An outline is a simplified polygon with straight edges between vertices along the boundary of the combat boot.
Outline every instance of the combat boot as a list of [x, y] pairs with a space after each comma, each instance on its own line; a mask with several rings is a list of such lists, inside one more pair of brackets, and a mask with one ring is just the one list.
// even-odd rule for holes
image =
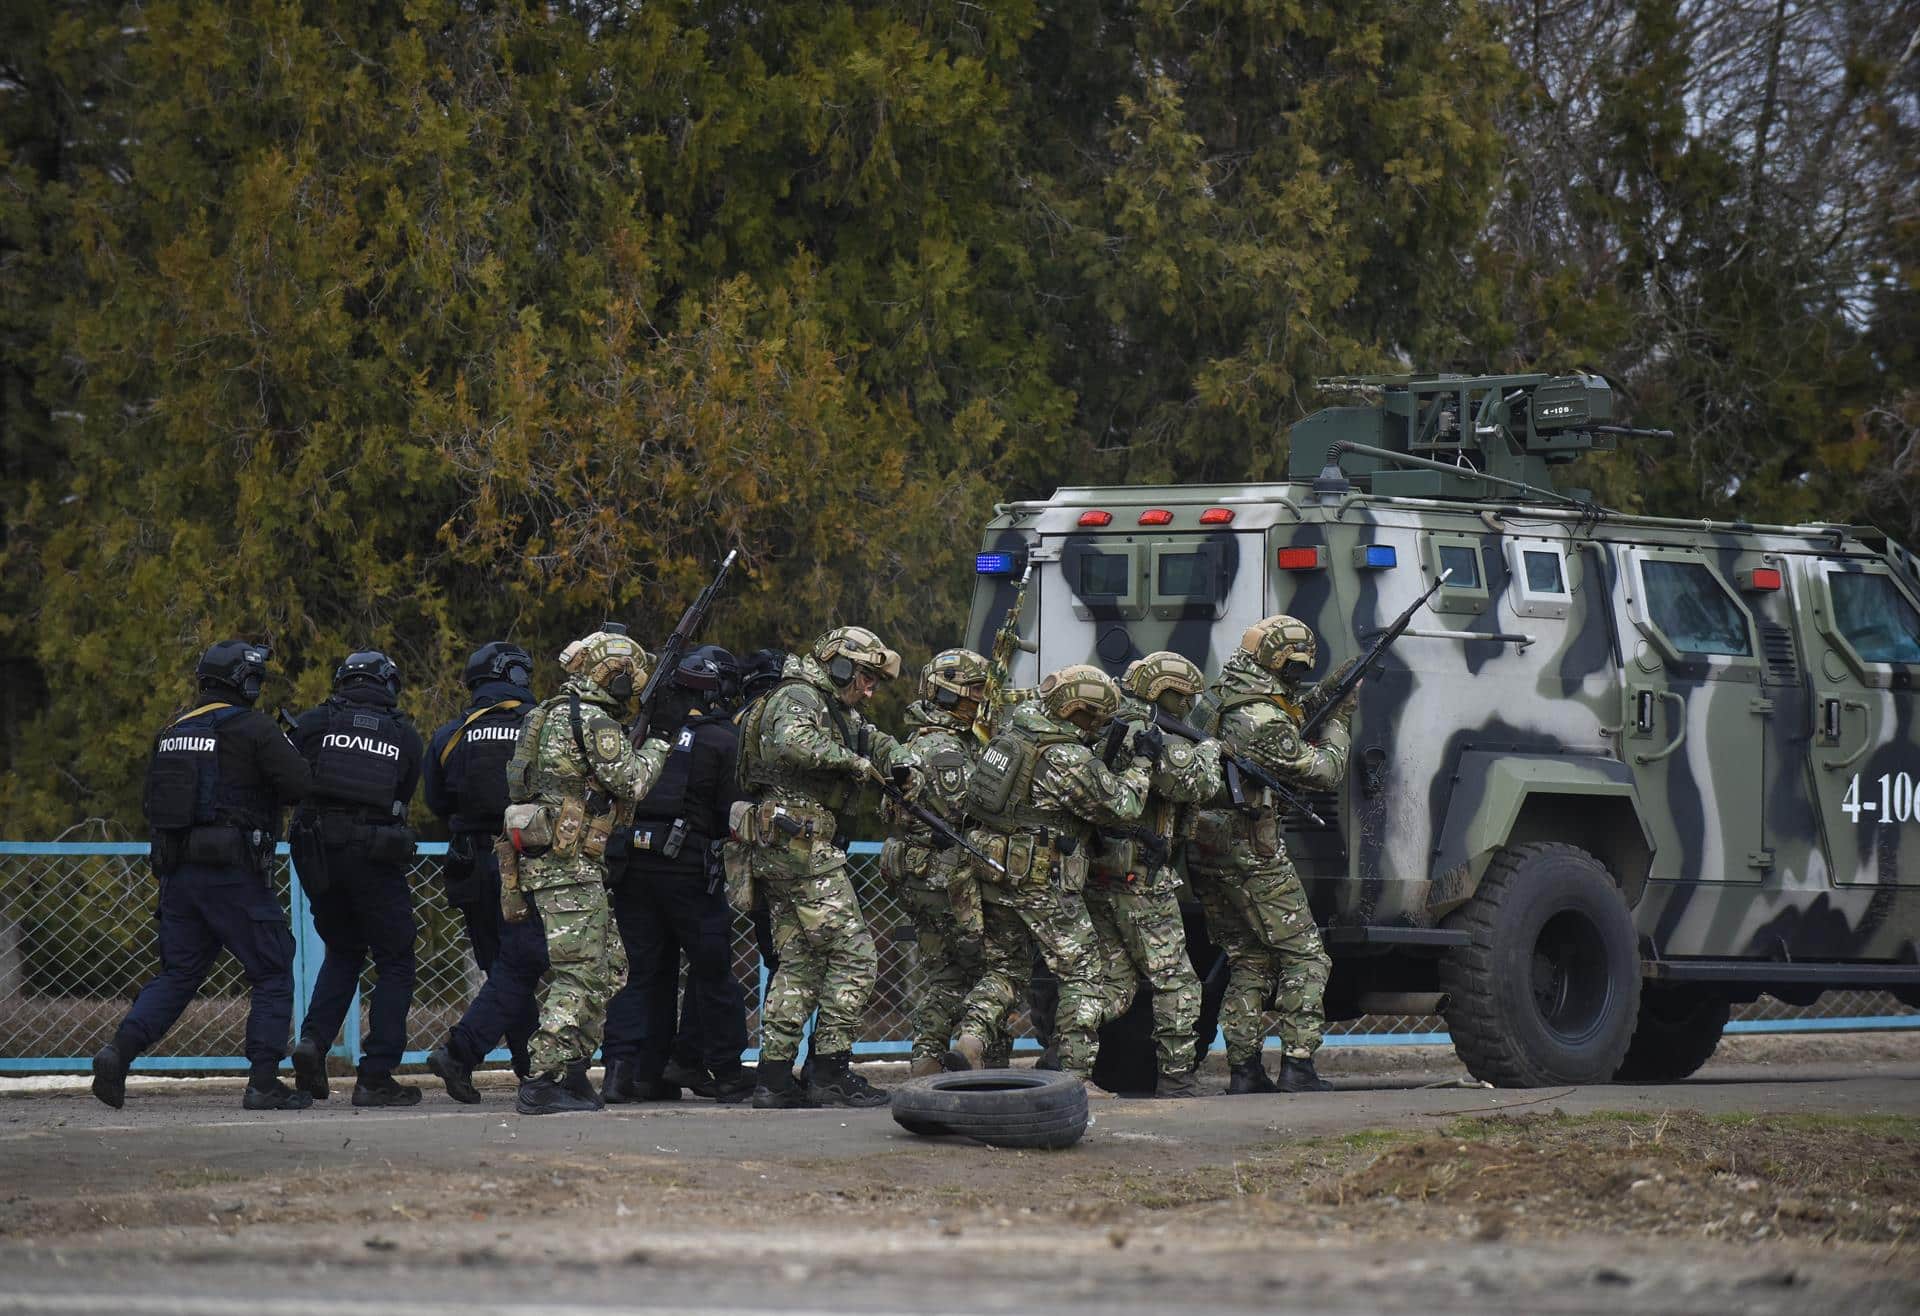
[[782, 1061], [771, 1061], [763, 1059], [757, 1069], [757, 1083], [751, 1097], [752, 1107], [756, 1109], [786, 1109], [807, 1108], [813, 1104], [794, 1076], [790, 1060]]
[[362, 1074], [358, 1076], [352, 1093], [351, 1104], [357, 1107], [405, 1107], [419, 1104], [423, 1095], [419, 1086], [399, 1083], [388, 1073]]
[[863, 1077], [850, 1070], [851, 1052], [844, 1051], [815, 1056], [815, 1068], [807, 1084], [806, 1093], [815, 1105], [854, 1108], [870, 1108], [887, 1105], [890, 1100], [889, 1094], [872, 1086]]
[[464, 1104], [478, 1104], [481, 1100], [481, 1095], [472, 1080], [473, 1068], [463, 1065], [452, 1057], [449, 1048], [444, 1045], [429, 1052], [426, 1063], [429, 1070], [443, 1081], [449, 1096], [457, 1102]]
[[1257, 1055], [1248, 1061], [1231, 1066], [1227, 1095], [1238, 1095], [1264, 1093], [1272, 1093], [1278, 1091], [1260, 1059]]
[[314, 1038], [304, 1037], [294, 1047], [290, 1056], [295, 1077], [295, 1086], [314, 1100], [327, 1100], [330, 1094], [324, 1052]]
[[1332, 1090], [1332, 1084], [1318, 1075], [1312, 1058], [1299, 1059], [1291, 1057], [1283, 1057], [1275, 1089], [1283, 1093], [1323, 1092]]
[[700, 1093], [722, 1104], [736, 1104], [749, 1098], [755, 1090], [757, 1084], [755, 1074], [737, 1063], [730, 1071], [714, 1074], [708, 1087]]
[[944, 1066], [941, 1058], [928, 1055], [914, 1056], [909, 1069], [909, 1078], [927, 1077], [943, 1072]]
[[583, 1059], [569, 1062], [560, 1083], [571, 1095], [590, 1103], [592, 1109], [602, 1109], [605, 1103], [595, 1089], [588, 1074], [590, 1060]]
[[707, 1096], [712, 1094], [706, 1090], [711, 1084], [711, 1076], [705, 1068], [676, 1059], [669, 1059], [660, 1074], [660, 1082], [666, 1085], [693, 1091], [696, 1095]]
[[1171, 1099], [1192, 1098], [1201, 1096], [1199, 1086], [1192, 1070], [1178, 1073], [1158, 1073], [1154, 1093], [1155, 1098]]
[[635, 1089], [631, 1061], [608, 1059], [605, 1063], [605, 1072], [602, 1085], [601, 1096], [604, 1104], [625, 1104], [638, 1102], [642, 1099]]
[[1050, 1041], [1045, 1047], [1033, 1066], [1037, 1070], [1059, 1072], [1062, 1068], [1057, 1041]]
[[539, 1074], [523, 1081], [519, 1086], [516, 1101], [516, 1110], [522, 1115], [593, 1112], [601, 1108], [597, 1101], [590, 1101], [577, 1095], [564, 1086], [556, 1074]]
[[248, 1110], [261, 1111], [307, 1109], [313, 1104], [313, 1099], [308, 1091], [290, 1088], [274, 1077], [262, 1085], [250, 1081], [243, 1097], [243, 1107]]
[[986, 1047], [984, 1040], [975, 1036], [963, 1034], [956, 1038], [952, 1047], [945, 1054], [941, 1063], [943, 1069], [952, 1072], [960, 1072], [982, 1068]]
[[125, 1083], [132, 1056], [122, 1051], [113, 1041], [96, 1052], [92, 1060], [92, 1093], [102, 1102], [115, 1109], [123, 1108], [125, 1096]]

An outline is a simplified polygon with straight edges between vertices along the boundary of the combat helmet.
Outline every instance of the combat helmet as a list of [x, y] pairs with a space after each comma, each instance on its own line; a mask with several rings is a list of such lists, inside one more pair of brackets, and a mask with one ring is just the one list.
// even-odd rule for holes
[[1279, 614], [1257, 621], [1244, 632], [1239, 649], [1248, 655], [1257, 666], [1288, 679], [1296, 679], [1311, 671], [1317, 656], [1317, 642], [1313, 631], [1307, 624], [1289, 615]]
[[603, 629], [570, 643], [559, 656], [560, 666], [570, 675], [580, 677], [598, 686], [620, 702], [627, 701], [645, 683], [652, 660], [651, 655], [628, 635]]
[[508, 641], [493, 641], [479, 647], [467, 659], [463, 672], [463, 683], [471, 690], [490, 681], [500, 681], [530, 689], [533, 659], [525, 649]]
[[1184, 718], [1205, 685], [1204, 674], [1194, 663], [1178, 653], [1163, 650], [1148, 654], [1130, 663], [1121, 677], [1120, 685], [1128, 693], [1150, 704], [1159, 704], [1163, 696], [1172, 695], [1176, 697], [1169, 710]]
[[901, 673], [901, 655], [885, 646], [874, 632], [859, 626], [844, 626], [832, 629], [817, 639], [812, 650], [812, 657], [823, 666], [836, 686], [845, 686], [852, 678], [856, 668], [864, 668], [879, 678], [893, 679]]
[[196, 679], [203, 690], [211, 687], [223, 693], [231, 693], [250, 706], [256, 701], [260, 693], [271, 652], [269, 646], [236, 639], [215, 643], [204, 652], [195, 667]]
[[1058, 721], [1070, 722], [1084, 730], [1091, 730], [1111, 720], [1121, 709], [1120, 689], [1109, 676], [1098, 668], [1087, 664], [1074, 664], [1050, 674], [1040, 682], [1038, 693], [1049, 716]]
[[989, 662], [979, 653], [963, 648], [951, 648], [936, 654], [922, 669], [917, 693], [920, 699], [943, 711], [957, 716], [970, 717], [977, 710], [989, 677]]
[[332, 689], [337, 693], [357, 685], [375, 686], [385, 691], [390, 698], [397, 698], [402, 685], [399, 668], [386, 654], [376, 650], [363, 650], [349, 654], [336, 668], [333, 674]]

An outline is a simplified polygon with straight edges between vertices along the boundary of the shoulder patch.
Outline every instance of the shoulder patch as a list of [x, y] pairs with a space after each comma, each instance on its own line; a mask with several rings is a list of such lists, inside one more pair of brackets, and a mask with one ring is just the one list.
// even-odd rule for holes
[[596, 755], [604, 760], [614, 760], [619, 758], [624, 737], [615, 727], [602, 727], [596, 732], [593, 743]]
[[1300, 743], [1297, 735], [1292, 729], [1287, 729], [1280, 732], [1276, 739], [1276, 749], [1280, 755], [1289, 759], [1298, 757], [1300, 750]]

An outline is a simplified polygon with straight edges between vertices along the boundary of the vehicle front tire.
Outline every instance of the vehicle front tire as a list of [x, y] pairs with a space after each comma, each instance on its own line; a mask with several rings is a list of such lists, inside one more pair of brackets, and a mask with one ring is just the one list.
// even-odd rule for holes
[[1473, 897], [1448, 920], [1448, 926], [1468, 932], [1471, 944], [1451, 949], [1441, 963], [1440, 987], [1450, 1000], [1444, 1014], [1458, 1055], [1474, 1076], [1502, 1088], [1610, 1082], [1626, 1056], [1639, 1012], [1641, 982], [1634, 924], [1622, 893], [1598, 858], [1573, 845], [1533, 843], [1503, 849], [1496, 855]]
[[1642, 987], [1638, 1019], [1628, 1050], [1614, 1077], [1616, 1082], [1637, 1083], [1673, 1082], [1686, 1078], [1707, 1062], [1716, 1050], [1730, 1016], [1730, 1005], [1724, 998], [1694, 987], [1655, 983]]

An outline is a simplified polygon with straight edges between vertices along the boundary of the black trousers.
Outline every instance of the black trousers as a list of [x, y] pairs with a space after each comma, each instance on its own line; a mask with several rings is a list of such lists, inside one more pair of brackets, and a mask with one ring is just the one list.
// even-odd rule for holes
[[[629, 863], [624, 879], [613, 889], [613, 911], [629, 962], [627, 983], [609, 1002], [603, 1047], [606, 1058], [631, 1062], [637, 1079], [656, 1079], [670, 1057], [721, 1074], [737, 1070], [746, 1042], [744, 996], [733, 967], [732, 912], [720, 888], [709, 892], [707, 876], [697, 871], [671, 871]], [[679, 1032], [675, 1028], [681, 957], [686, 959], [685, 1007]]]
[[362, 1074], [390, 1073], [399, 1063], [405, 1050], [407, 1018], [414, 988], [416, 926], [406, 868], [402, 865], [370, 862], [357, 848], [327, 849], [327, 866], [333, 880], [323, 892], [309, 895], [314, 927], [327, 948], [300, 1033], [329, 1049], [337, 1039], [365, 965], [371, 960], [377, 974], [368, 1014], [369, 1026], [360, 1066]]

